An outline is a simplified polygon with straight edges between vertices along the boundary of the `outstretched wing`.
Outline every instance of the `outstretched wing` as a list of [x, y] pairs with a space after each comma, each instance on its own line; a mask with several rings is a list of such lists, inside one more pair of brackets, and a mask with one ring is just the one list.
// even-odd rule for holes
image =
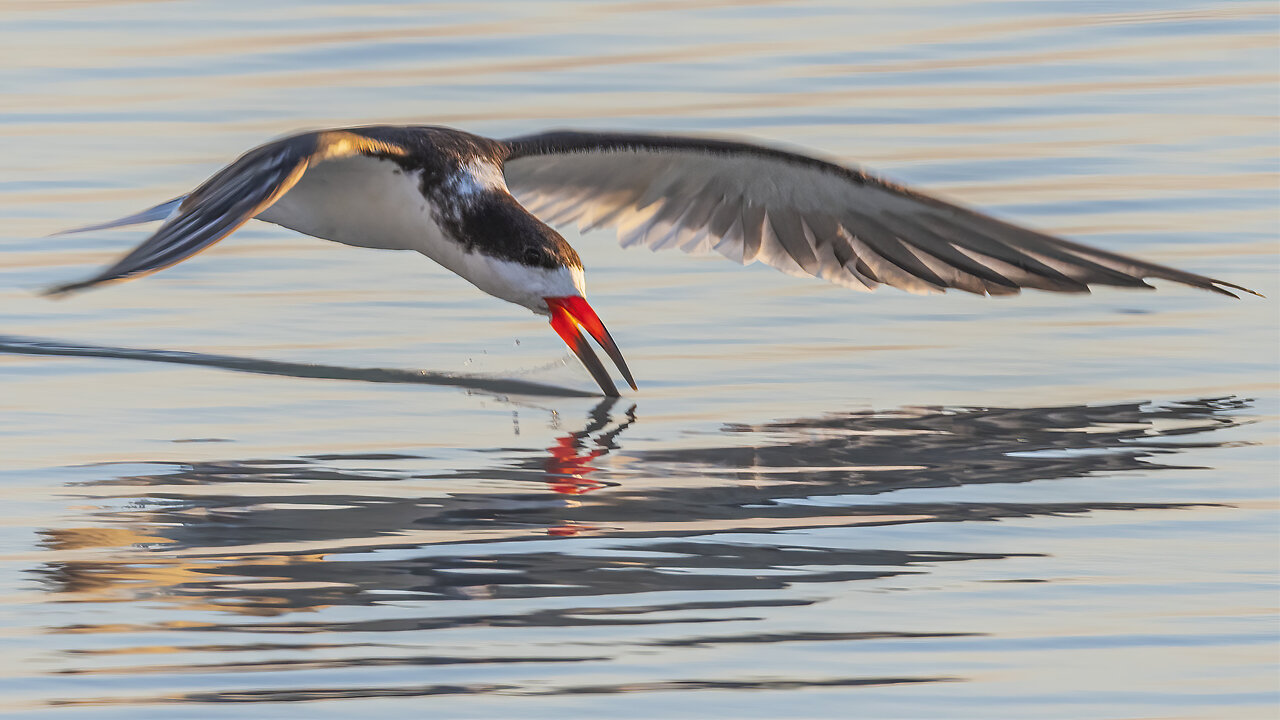
[[1229, 289], [1253, 292], [1233, 284], [1093, 248], [1013, 225], [837, 164], [789, 152], [746, 143], [686, 137], [559, 131], [511, 139], [504, 170], [509, 189], [527, 208], [551, 224], [576, 221], [584, 230], [617, 225], [622, 244], [720, 253], [743, 264], [759, 260], [791, 274], [816, 277], [865, 291], [884, 283], [916, 293], [942, 292], [949, 287], [980, 294], [1012, 294], [1024, 287], [1066, 292], [1086, 292], [1092, 284], [1151, 288], [1143, 278], [1163, 278], [1235, 297]]
[[120, 220], [70, 231], [75, 232], [134, 224], [161, 219], [166, 220], [155, 233], [113, 265], [87, 279], [50, 288], [46, 294], [60, 294], [83, 289], [104, 283], [135, 278], [163, 269], [194, 255], [232, 233], [246, 222], [270, 206], [296, 184], [308, 168], [327, 160], [345, 158], [360, 154], [398, 155], [404, 151], [393, 144], [348, 131], [325, 131], [297, 135], [260, 146], [246, 153], [187, 195]]

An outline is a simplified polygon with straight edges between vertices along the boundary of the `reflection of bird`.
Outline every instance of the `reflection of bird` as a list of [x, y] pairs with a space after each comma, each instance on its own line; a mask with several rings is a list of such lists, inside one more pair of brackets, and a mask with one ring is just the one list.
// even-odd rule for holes
[[1025, 288], [1084, 293], [1091, 284], [1145, 287], [1144, 277], [1162, 278], [1233, 296], [1228, 288], [1252, 293], [1241, 286], [1111, 253], [1018, 227], [824, 160], [745, 143], [684, 137], [554, 131], [500, 142], [447, 128], [372, 126], [298, 134], [251, 150], [189, 194], [132, 216], [79, 230], [93, 230], [164, 219], [164, 224], [134, 251], [94, 277], [50, 290], [61, 293], [147, 274], [183, 260], [218, 241], [254, 217], [315, 236], [354, 246], [419, 251], [492, 295], [545, 315], [608, 395], [617, 395], [616, 387], [578, 328], [586, 330], [606, 351], [634, 390], [635, 384], [619, 350], [584, 296], [583, 267], [576, 250], [534, 213], [554, 223], [577, 220], [584, 228], [618, 225], [624, 244], [719, 253], [744, 264], [759, 260], [791, 274], [813, 276], [865, 291], [886, 284], [923, 294], [953, 288], [980, 294], [1011, 294]]
[[[636, 421], [635, 405], [625, 412], [625, 420], [619, 422], [613, 429], [600, 433], [613, 421], [610, 412], [615, 400], [607, 399], [594, 408], [591, 414], [591, 422], [583, 429], [556, 438], [556, 445], [547, 448], [548, 455], [544, 462], [545, 472], [550, 489], [561, 494], [579, 495], [605, 487], [607, 483], [591, 477], [598, 470], [590, 463], [618, 448], [616, 438]], [[591, 440], [591, 447], [587, 448], [587, 440]], [[595, 432], [600, 435], [592, 437]]]

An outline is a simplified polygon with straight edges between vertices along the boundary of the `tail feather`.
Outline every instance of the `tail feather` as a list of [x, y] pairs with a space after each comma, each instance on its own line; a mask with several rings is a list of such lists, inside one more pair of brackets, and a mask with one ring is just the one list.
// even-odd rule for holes
[[167, 219], [177, 212], [179, 207], [186, 197], [184, 195], [135, 214], [107, 222], [89, 225], [61, 231], [54, 233], [51, 237], [128, 226]]

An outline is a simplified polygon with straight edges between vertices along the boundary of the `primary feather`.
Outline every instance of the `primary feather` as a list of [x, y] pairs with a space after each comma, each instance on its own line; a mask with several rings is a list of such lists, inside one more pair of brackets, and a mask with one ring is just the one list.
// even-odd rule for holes
[[1087, 292], [1090, 284], [1150, 288], [1144, 278], [1166, 279], [1235, 297], [1231, 289], [1252, 292], [1241, 286], [1086, 246], [1008, 223], [829, 161], [748, 143], [675, 136], [558, 131], [512, 139], [505, 167], [509, 188], [532, 211], [558, 223], [578, 222], [584, 231], [614, 224], [624, 246], [676, 247], [689, 252], [716, 251], [740, 263], [764, 262], [790, 274], [812, 276], [864, 291], [885, 284], [918, 293], [941, 292], [950, 288], [990, 295], [1014, 294], [1024, 287], [1063, 292]]

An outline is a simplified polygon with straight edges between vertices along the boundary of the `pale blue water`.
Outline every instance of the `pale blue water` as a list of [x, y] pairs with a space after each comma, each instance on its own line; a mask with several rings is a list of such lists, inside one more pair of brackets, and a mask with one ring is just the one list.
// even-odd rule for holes
[[[8, 2], [0, 9], [0, 496], [6, 508], [0, 569], [0, 703], [14, 716], [85, 718], [265, 717], [1270, 718], [1280, 703], [1278, 461], [1280, 158], [1278, 13], [1272, 2], [940, 2], [375, 3]], [[369, 122], [441, 123], [500, 137], [560, 126], [741, 134], [853, 162], [1024, 223], [1248, 286], [1269, 296], [1237, 301], [1166, 284], [1156, 294], [1101, 290], [1091, 296], [917, 297], [889, 290], [865, 295], [717, 259], [618, 250], [611, 233], [565, 234], [584, 256], [593, 299], [641, 382], [641, 391], [608, 403], [542, 320], [482, 294], [422, 258], [341, 248], [256, 223], [202, 256], [152, 277], [53, 303], [32, 291], [85, 275], [141, 239], [135, 230], [49, 238], [49, 232], [130, 213], [185, 191], [248, 147], [292, 130]], [[437, 384], [460, 373], [485, 375], [460, 387]]]

